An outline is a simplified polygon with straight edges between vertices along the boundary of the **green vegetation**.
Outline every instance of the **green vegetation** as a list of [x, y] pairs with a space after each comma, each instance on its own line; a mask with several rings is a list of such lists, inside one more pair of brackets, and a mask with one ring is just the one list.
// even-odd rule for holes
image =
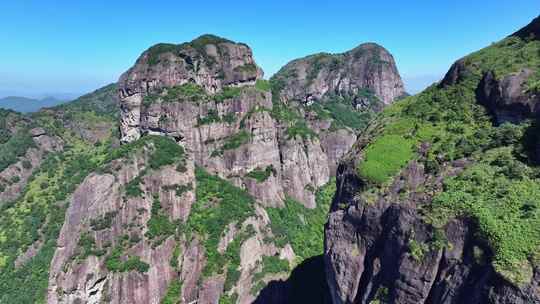
[[[64, 153], [51, 153], [44, 161], [39, 169], [35, 170], [24, 191], [17, 200], [3, 205], [0, 215], [0, 302], [19, 303], [43, 303], [48, 280], [50, 262], [56, 249], [56, 240], [64, 221], [64, 214], [67, 207], [67, 200], [69, 196], [90, 172], [96, 171], [115, 159], [129, 157], [133, 153], [142, 149], [159, 149], [159, 152], [151, 150], [149, 166], [155, 169], [162, 165], [172, 164], [183, 157], [183, 149], [172, 140], [164, 137], [148, 136], [136, 142], [112, 149], [109, 144], [94, 146], [81, 140], [59, 127], [57, 131], [61, 133], [66, 143]], [[39, 239], [43, 244], [36, 255], [21, 267], [15, 268], [14, 262], [17, 257]], [[125, 269], [145, 269], [142, 263], [134, 257], [126, 261]], [[83, 253], [97, 255], [89, 238], [83, 238], [81, 243], [85, 249]], [[106, 215], [105, 218], [94, 221], [93, 227], [100, 229], [109, 226]], [[21, 285], [29, 288], [20, 289]], [[47, 183], [47, 187], [41, 186]]]
[[228, 247], [224, 254], [220, 254], [217, 250], [218, 244], [221, 237], [226, 228], [229, 223], [237, 223], [238, 226], [250, 216], [254, 214], [254, 199], [244, 191], [234, 186], [228, 182], [216, 176], [210, 175], [201, 168], [196, 168], [196, 178], [197, 182], [196, 193], [197, 200], [193, 207], [187, 222], [183, 227], [183, 231], [189, 235], [194, 232], [205, 237], [204, 245], [206, 250], [207, 260], [203, 273], [206, 276], [223, 272], [225, 266], [228, 262], [230, 268], [235, 269], [239, 264], [239, 248], [242, 241], [250, 235], [247, 232], [239, 233]]
[[90, 223], [92, 230], [97, 231], [107, 229], [112, 227], [112, 222], [117, 213], [116, 211], [108, 211], [110, 212], [106, 212], [104, 216], [94, 219], [91, 220]]
[[257, 295], [266, 285], [265, 281], [262, 280], [269, 274], [275, 274], [284, 273], [288, 274], [290, 271], [290, 266], [288, 261], [281, 259], [277, 256], [263, 256], [262, 263], [262, 267], [261, 271], [256, 273], [253, 278], [253, 285], [250, 291], [251, 295]]
[[88, 233], [83, 233], [80, 237], [78, 244], [77, 250], [81, 251], [77, 257], [79, 260], [83, 260], [89, 256], [92, 255], [97, 256], [101, 256], [105, 254], [105, 250], [100, 250], [96, 249], [95, 239]]
[[288, 126], [286, 132], [288, 139], [293, 139], [298, 137], [306, 140], [316, 138], [317, 134], [310, 128], [304, 118], [294, 109], [280, 102], [274, 102], [271, 114], [273, 118]]
[[411, 253], [412, 258], [418, 262], [422, 261], [426, 252], [428, 252], [429, 248], [427, 244], [419, 242], [414, 239], [410, 239], [408, 244], [410, 255]]
[[[470, 71], [475, 74], [487, 71], [492, 71], [497, 79], [500, 79], [508, 74], [518, 72], [523, 68], [527, 68], [536, 69], [540, 64], [540, 56], [537, 55], [540, 51], [540, 40], [534, 40], [522, 39], [518, 37], [509, 37], [488, 47], [471, 54], [465, 58], [465, 63]], [[535, 73], [530, 80], [530, 83], [540, 80], [540, 73]]]
[[218, 45], [222, 43], [234, 43], [233, 41], [217, 36], [210, 34], [204, 34], [195, 39], [189, 43], [190, 46], [198, 50], [202, 53], [206, 53], [204, 50], [207, 44], [208, 45], [209, 44]]
[[402, 168], [406, 165], [413, 156], [414, 151], [413, 149], [414, 141], [410, 139], [406, 139], [398, 135], [385, 135], [378, 138], [364, 151], [365, 155], [365, 161], [361, 167], [359, 172], [361, 176], [370, 180], [371, 181], [382, 184], [397, 173]]
[[205, 47], [209, 44], [219, 45], [221, 43], [235, 43], [231, 41], [220, 37], [212, 35], [207, 34], [199, 37], [188, 43], [184, 43], [176, 45], [175, 44], [163, 43], [157, 44], [153, 46], [146, 51], [147, 55], [147, 63], [150, 65], [155, 65], [162, 62], [161, 54], [170, 53], [178, 55], [186, 48], [191, 47], [197, 50], [200, 56], [203, 56], [210, 65], [214, 64], [214, 59], [206, 54]]
[[219, 122], [221, 121], [221, 117], [218, 115], [217, 111], [213, 109], [209, 109], [206, 116], [198, 118], [197, 126], [206, 125], [214, 123]]
[[262, 270], [255, 274], [253, 281], [255, 282], [260, 280], [264, 278], [267, 274], [288, 273], [290, 270], [290, 266], [288, 260], [281, 259], [277, 256], [263, 256], [262, 263]]
[[189, 184], [183, 185], [179, 185], [163, 186], [162, 188], [169, 191], [172, 190], [174, 190], [177, 197], [181, 197], [184, 193], [192, 190], [193, 188], [193, 186], [190, 182]]
[[[3, 205], [0, 219], [0, 302], [26, 303], [43, 302], [48, 282], [48, 272], [51, 260], [56, 248], [56, 240], [63, 223], [66, 204], [62, 203], [75, 188], [98, 164], [102, 150], [98, 152], [89, 148], [80, 142], [75, 142], [75, 145], [62, 154], [51, 154], [29, 180], [28, 184], [20, 198], [11, 203]], [[18, 269], [14, 267], [14, 262], [17, 256], [38, 240], [42, 240], [43, 245], [34, 257]], [[43, 182], [49, 183], [47, 188], [40, 187]], [[86, 246], [90, 245], [89, 239], [85, 241]], [[91, 250], [85, 250], [85, 254], [90, 254]], [[22, 290], [20, 286], [28, 286]]]
[[335, 191], [335, 181], [332, 180], [316, 192], [316, 201], [317, 205], [315, 209], [310, 209], [306, 208], [301, 204], [289, 198], [286, 200], [284, 208], [268, 208], [266, 209], [270, 218], [272, 232], [275, 237], [275, 241], [278, 246], [283, 246], [287, 243], [290, 243], [294, 251], [301, 261], [323, 253], [323, 240], [324, 236], [323, 231], [331, 201]]
[[168, 52], [175, 53], [177, 49], [177, 45], [166, 43], [161, 43], [153, 46], [147, 51], [148, 55], [148, 57], [147, 61], [149, 65], [155, 65], [159, 63], [160, 63], [160, 55]]
[[307, 58], [310, 66], [308, 73], [306, 78], [309, 84], [316, 79], [321, 70], [326, 67], [331, 72], [338, 71], [342, 63], [342, 55], [338, 54], [334, 55], [326, 53], [320, 53], [318, 54], [312, 55]]
[[128, 272], [134, 270], [138, 272], [143, 273], [147, 272], [149, 268], [149, 265], [141, 260], [139, 256], [130, 256], [124, 261], [122, 260], [123, 250], [122, 246], [118, 246], [113, 249], [111, 253], [105, 260], [105, 265], [108, 270], [112, 272]]
[[206, 92], [204, 88], [195, 83], [186, 83], [184, 84], [161, 89], [156, 92], [148, 94], [143, 99], [143, 105], [148, 106], [159, 100], [163, 102], [182, 102], [187, 101], [195, 103], [209, 102], [213, 100], [217, 103], [221, 103], [227, 100], [240, 96], [246, 88], [242, 87], [224, 87], [222, 91], [212, 95]]
[[[308, 108], [315, 112], [319, 119], [332, 119], [332, 130], [341, 129], [347, 127], [356, 130], [362, 130], [366, 128], [368, 123], [374, 116], [374, 109], [380, 105], [380, 100], [370, 91], [366, 89], [359, 91], [356, 96], [338, 96], [334, 94], [330, 94], [322, 99], [326, 100], [321, 103], [319, 102], [315, 103]], [[366, 104], [363, 108], [359, 110], [354, 107], [355, 102], [355, 98], [359, 98]]]
[[259, 169], [252, 170], [245, 176], [255, 179], [259, 183], [261, 183], [267, 180], [271, 175], [275, 174], [275, 170], [272, 165], [268, 166], [263, 170]]
[[236, 293], [231, 294], [233, 295], [222, 295], [219, 300], [219, 304], [233, 304], [237, 303], [238, 294]]
[[194, 83], [186, 83], [184, 84], [175, 86], [161, 89], [156, 92], [146, 95], [143, 99], [143, 105], [148, 106], [155, 102], [159, 99], [163, 102], [179, 102], [187, 101], [197, 103], [201, 102], [208, 101], [210, 97], [202, 87]]
[[251, 138], [251, 134], [249, 133], [245, 130], [241, 130], [240, 132], [236, 133], [225, 139], [225, 141], [221, 147], [216, 150], [215, 149], [212, 153], [212, 157], [221, 155], [227, 150], [233, 150], [238, 148], [249, 141]]
[[181, 294], [182, 284], [181, 282], [177, 280], [173, 280], [169, 285], [167, 292], [165, 296], [160, 302], [160, 304], [177, 304], [181, 303]]
[[78, 113], [94, 113], [99, 116], [116, 119], [119, 114], [117, 91], [117, 85], [114, 83], [105, 86], [88, 94], [82, 96], [73, 101], [54, 107], [54, 109], [63, 112], [66, 120], [70, 120], [72, 116]]
[[181, 253], [180, 247], [177, 245], [176, 245], [173, 252], [170, 262], [170, 266], [174, 268], [176, 270], [178, 270], [178, 259]]
[[213, 97], [216, 102], [220, 103], [228, 99], [231, 99], [237, 97], [241, 95], [243, 89], [239, 87], [224, 87], [222, 91], [221, 92], [214, 95]]
[[379, 287], [377, 290], [373, 300], [368, 303], [373, 304], [382, 304], [389, 303], [390, 301], [390, 296], [388, 288], [384, 286], [379, 286]]
[[0, 145], [0, 171], [2, 171], [9, 166], [17, 162], [21, 156], [25, 155], [28, 149], [35, 146], [35, 144], [31, 136], [27, 130], [21, 130], [13, 135], [4, 143]]
[[229, 113], [225, 115], [221, 116], [220, 117], [216, 110], [212, 109], [210, 109], [205, 117], [199, 117], [198, 119], [197, 126], [212, 124], [212, 123], [225, 122], [231, 124], [235, 122], [236, 121], [236, 117], [235, 113]]
[[32, 165], [30, 161], [28, 160], [23, 160], [22, 162], [22, 166], [24, 169], [28, 169], [27, 170], [32, 168]]
[[271, 90], [271, 86], [269, 81], [267, 80], [262, 79], [258, 79], [256, 82], [255, 86], [256, 88], [257, 89], [264, 92], [270, 92]]
[[145, 235], [149, 238], [154, 240], [153, 246], [156, 246], [160, 244], [169, 236], [174, 235], [176, 229], [176, 225], [170, 221], [168, 215], [162, 208], [161, 204], [156, 194], [154, 198], [151, 210], [151, 217], [147, 223], [148, 230]]
[[140, 183], [142, 182], [142, 178], [141, 175], [139, 175], [126, 184], [125, 189], [126, 195], [128, 198], [135, 197], [140, 197], [142, 196], [144, 192], [143, 191], [140, 187]]
[[[494, 254], [491, 262], [499, 273], [516, 284], [527, 281], [532, 272], [529, 264], [540, 247], [540, 210], [538, 203], [540, 199], [540, 190], [538, 176], [539, 169], [530, 157], [531, 146], [538, 142], [536, 125], [526, 122], [516, 125], [505, 124], [498, 126], [493, 126], [484, 108], [478, 105], [475, 92], [484, 74], [491, 71], [498, 79], [527, 67], [535, 70], [540, 64], [540, 41], [510, 37], [489, 47], [474, 53], [464, 58], [459, 80], [454, 84], [443, 86], [432, 86], [420, 94], [405, 99], [384, 110], [368, 131], [374, 137], [364, 150], [364, 157], [358, 162], [358, 174], [378, 188], [396, 174], [411, 160], [416, 158], [424, 164], [427, 171], [432, 174], [440, 172], [453, 160], [467, 158], [474, 163], [459, 175], [445, 180], [443, 191], [435, 196], [432, 204], [423, 211], [426, 221], [439, 230], [428, 244], [419, 244], [414, 241], [409, 242], [411, 254], [415, 259], [421, 259], [426, 248], [440, 248], [448, 245], [441, 228], [453, 217], [468, 217], [476, 222], [479, 230], [478, 235], [486, 240]], [[540, 78], [537, 72], [530, 77], [528, 85], [534, 85]], [[425, 151], [422, 155], [417, 155], [416, 150], [422, 143]], [[362, 191], [367, 193], [376, 187], [368, 187]]]
[[203, 100], [207, 100], [208, 96], [205, 90], [200, 86], [196, 84], [192, 83], [187, 83], [182, 85], [172, 87], [166, 89], [166, 94], [162, 96], [164, 102], [174, 102], [180, 100], [186, 100], [196, 102]]
[[184, 156], [184, 152], [183, 148], [179, 145], [172, 139], [167, 137], [159, 136], [153, 136], [144, 140], [151, 141], [154, 147], [154, 150], [148, 162], [149, 168], [153, 169], [155, 170], [167, 165], [171, 165], [181, 160]]
[[532, 177], [533, 171], [514, 157], [510, 146], [486, 151], [486, 155], [480, 162], [468, 169], [462, 175], [445, 180], [445, 191], [436, 197], [433, 203], [435, 223], [442, 226], [450, 216], [470, 216], [476, 220], [482, 234], [488, 241], [495, 254], [493, 264], [498, 271], [514, 281], [524, 281], [522, 276], [525, 272], [521, 268], [523, 263], [537, 252], [540, 247], [540, 179]]

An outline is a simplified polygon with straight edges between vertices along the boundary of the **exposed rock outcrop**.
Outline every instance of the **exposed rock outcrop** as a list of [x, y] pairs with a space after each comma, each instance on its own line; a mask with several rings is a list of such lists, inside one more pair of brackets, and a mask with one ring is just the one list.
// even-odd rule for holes
[[[334, 128], [332, 120], [315, 117], [301, 105], [293, 111], [299, 111], [314, 133], [308, 136], [290, 135], [290, 130], [296, 126], [275, 116], [271, 92], [252, 85], [262, 76], [262, 71], [254, 62], [251, 51], [246, 45], [211, 36], [203, 36], [191, 42], [176, 46], [158, 45], [145, 52], [133, 67], [120, 78], [119, 91], [121, 102], [121, 129], [123, 141], [127, 142], [137, 139], [143, 134], [159, 134], [173, 137], [180, 141], [193, 156], [196, 163], [246, 189], [266, 206], [282, 206], [285, 196], [291, 197], [311, 208], [315, 206], [314, 189], [326, 183], [335, 170], [338, 160], [354, 143], [355, 133], [347, 128]], [[321, 68], [313, 86], [309, 86], [310, 95], [321, 97], [331, 93], [358, 95], [357, 103], [362, 103], [362, 91], [371, 90], [385, 103], [389, 103], [395, 98], [403, 94], [403, 86], [392, 57], [385, 49], [373, 44], [367, 44], [345, 54], [322, 59], [340, 61], [339, 70], [331, 71], [326, 68]], [[308, 88], [304, 77], [287, 79], [280, 98], [284, 100], [299, 98], [295, 92]], [[289, 64], [274, 78], [279, 78], [287, 71], [301, 68], [310, 70], [319, 69], [319, 61], [300, 59]], [[271, 172], [264, 180], [257, 180], [249, 173], [264, 171]], [[195, 96], [183, 96], [189, 89], [197, 91]], [[237, 142], [234, 146], [228, 145], [231, 141]]]
[[[103, 301], [111, 303], [158, 303], [165, 293], [169, 284], [177, 275], [170, 263], [176, 244], [174, 238], [170, 237], [158, 243], [142, 236], [149, 230], [148, 224], [154, 210], [155, 198], [150, 195], [139, 197], [128, 197], [123, 191], [127, 184], [137, 178], [145, 169], [149, 160], [143, 155], [139, 154], [128, 160], [118, 160], [109, 165], [115, 173], [89, 175], [73, 194], [58, 241], [58, 247], [51, 263], [48, 292], [48, 303], [99, 303]], [[170, 166], [144, 176], [145, 191], [156, 193], [162, 209], [166, 209], [170, 220], [185, 220], [195, 199], [194, 189], [188, 190], [179, 197], [169, 190], [166, 185], [177, 185], [194, 184], [193, 163], [187, 160], [185, 173], [179, 172]], [[124, 255], [139, 257], [148, 267], [144, 274], [134, 271], [116, 270], [117, 264], [126, 263]], [[124, 248], [122, 254], [118, 259], [103, 256], [109, 250], [113, 251], [119, 248]], [[184, 268], [186, 272], [197, 272], [196, 263], [191, 267], [186, 262]], [[185, 239], [180, 246], [187, 247]]]
[[281, 84], [280, 99], [285, 100], [299, 100], [306, 103], [315, 100], [319, 100], [329, 94], [354, 96], [355, 105], [363, 105], [369, 102], [371, 93], [386, 105], [405, 94], [404, 86], [397, 69], [393, 56], [384, 48], [374, 43], [366, 43], [344, 53], [338, 54], [332, 54], [322, 53], [295, 60], [284, 66], [274, 77], [275, 81]]
[[[461, 136], [467, 127], [480, 129], [473, 137], [482, 132], [504, 132], [505, 127], [533, 132], [528, 120], [538, 118], [538, 96], [535, 87], [538, 76], [539, 55], [536, 42], [540, 19], [535, 19], [533, 23], [506, 39], [457, 61], [450, 69], [441, 83], [412, 98], [406, 106], [406, 110], [396, 108], [397, 114], [384, 116], [374, 121], [340, 163], [337, 173], [337, 189], [325, 229], [325, 267], [332, 303], [464, 303], [468, 304], [493, 303], [540, 303], [540, 266], [535, 258], [537, 242], [534, 236], [525, 237], [534, 247], [525, 254], [516, 258], [516, 242], [498, 226], [487, 228], [486, 221], [495, 222], [511, 216], [507, 209], [498, 216], [475, 211], [496, 208], [507, 199], [504, 195], [494, 196], [481, 204], [481, 191], [497, 191], [499, 186], [486, 187], [484, 183], [476, 183], [475, 178], [482, 178], [482, 169], [491, 170], [522, 165], [527, 171], [533, 159], [516, 156], [522, 148], [520, 141], [530, 144], [527, 136], [516, 135], [515, 141], [488, 141], [467, 146], [459, 157], [445, 150], [455, 146], [446, 142], [450, 136]], [[400, 153], [374, 161], [369, 148], [384, 146], [387, 151], [394, 150], [401, 139], [414, 138], [413, 157], [407, 157]], [[406, 160], [388, 179], [377, 180], [373, 178], [392, 165], [391, 157], [398, 155]], [[445, 129], [449, 133], [416, 137], [416, 131], [426, 126]], [[513, 163], [502, 165], [485, 156], [511, 150], [508, 154]], [[424, 117], [426, 107], [456, 107], [439, 115]], [[510, 184], [518, 184], [529, 176], [493, 175]], [[512, 256], [501, 263], [502, 240], [512, 240], [507, 247]], [[507, 65], [513, 55], [527, 53], [517, 66]], [[416, 125], [408, 133], [404, 124], [414, 118]], [[527, 221], [534, 216], [522, 215], [513, 225]], [[538, 189], [531, 184], [516, 197]], [[472, 122], [460, 118], [459, 124], [454, 120], [460, 115], [474, 117]], [[448, 129], [452, 125], [459, 125], [459, 131], [452, 134]], [[432, 149], [439, 140], [444, 142], [442, 149]], [[473, 206], [459, 209], [456, 205], [465, 202]], [[378, 164], [373, 172], [364, 170], [369, 165]], [[498, 126], [505, 122], [523, 124], [514, 126]], [[387, 146], [379, 140], [385, 137], [392, 140]], [[524, 201], [511, 200], [514, 208]], [[496, 240], [492, 234], [503, 232]], [[485, 112], [476, 102], [486, 108]], [[459, 185], [454, 189], [449, 185]], [[479, 121], [485, 123], [475, 126]]]
[[[490, 250], [479, 236], [474, 223], [464, 219], [454, 220], [446, 226], [444, 231], [451, 246], [438, 249], [431, 247], [425, 251], [421, 257], [411, 254], [411, 243], [428, 244], [433, 241], [437, 232], [422, 220], [421, 208], [429, 203], [429, 196], [423, 193], [423, 189], [439, 189], [442, 176], [430, 176], [425, 174], [423, 167], [413, 163], [402, 174], [398, 184], [391, 185], [391, 189], [372, 204], [355, 197], [356, 190], [362, 182], [344, 165], [340, 167], [337, 181], [338, 187], [333, 208], [326, 229], [325, 257], [327, 277], [333, 303], [369, 303], [374, 300], [386, 301], [390, 303], [540, 303], [540, 294], [536, 291], [540, 270], [536, 268], [529, 282], [518, 288], [511, 284], [494, 271], [491, 265], [478, 257], [479, 252], [486, 255], [490, 255]], [[410, 196], [404, 198], [400, 193], [406, 188], [411, 192]], [[336, 203], [349, 204], [345, 209], [340, 209]], [[420, 184], [415, 184], [414, 179], [419, 179]]]
[[540, 118], [540, 94], [527, 91], [526, 84], [528, 79], [534, 72], [529, 69], [522, 69], [519, 73], [505, 76], [501, 80], [497, 80], [491, 71], [485, 74], [477, 90], [477, 97], [480, 103], [484, 105], [493, 116], [497, 124], [501, 124], [505, 122], [518, 123], [529, 118]]

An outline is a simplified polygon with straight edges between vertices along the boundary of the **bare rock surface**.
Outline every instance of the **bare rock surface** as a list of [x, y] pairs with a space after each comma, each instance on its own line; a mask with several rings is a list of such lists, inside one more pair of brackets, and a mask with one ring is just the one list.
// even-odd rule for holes
[[370, 91], [385, 104], [389, 104], [397, 98], [405, 94], [404, 86], [395, 64], [394, 58], [386, 49], [374, 43], [366, 43], [344, 53], [336, 54], [320, 53], [292, 61], [285, 66], [273, 77], [282, 82], [282, 88], [280, 98], [284, 100], [300, 100], [304, 102], [321, 99], [325, 94], [340, 94], [356, 95], [355, 103], [360, 104], [367, 101], [362, 98], [360, 93]]

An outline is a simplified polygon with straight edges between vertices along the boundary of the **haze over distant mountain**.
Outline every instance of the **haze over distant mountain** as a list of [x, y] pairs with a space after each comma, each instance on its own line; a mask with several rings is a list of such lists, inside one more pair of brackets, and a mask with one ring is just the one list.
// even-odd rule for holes
[[68, 99], [60, 99], [53, 97], [47, 97], [40, 99], [31, 98], [16, 96], [8, 96], [0, 99], [0, 108], [11, 109], [20, 112], [33, 112], [37, 111], [42, 108], [55, 106], [69, 101]]

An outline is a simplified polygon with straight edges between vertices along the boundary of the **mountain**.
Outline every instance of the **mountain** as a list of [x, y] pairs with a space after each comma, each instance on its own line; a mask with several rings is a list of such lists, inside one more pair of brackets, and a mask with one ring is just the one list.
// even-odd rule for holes
[[[193, 303], [233, 303], [268, 302], [273, 295], [265, 288], [268, 282], [282, 281], [288, 293], [277, 288], [278, 295], [301, 297], [306, 292], [299, 282], [325, 282], [322, 273], [323, 227], [335, 187], [334, 174], [338, 161], [352, 146], [358, 133], [392, 100], [387, 96], [402, 91], [401, 79], [388, 52], [377, 45], [385, 60], [373, 61], [360, 54], [347, 59], [339, 73], [322, 73], [316, 78], [319, 88], [327, 87], [339, 80], [370, 79], [369, 86], [361, 81], [320, 92], [302, 81], [282, 81], [280, 72], [269, 81], [264, 80], [248, 45], [211, 35], [204, 35], [190, 42], [179, 44], [159, 44], [146, 50], [131, 68], [122, 75], [117, 84], [104, 87], [73, 102], [43, 110], [28, 116], [18, 115], [0, 124], [7, 135], [0, 149], [10, 152], [1, 169], [0, 208], [0, 302], [19, 303], [42, 301], [46, 297], [48, 303]], [[293, 88], [307, 87], [314, 94], [307, 102], [281, 94]], [[308, 62], [297, 68], [313, 70], [317, 62]], [[341, 61], [344, 54], [330, 55]], [[287, 71], [298, 69], [289, 63]], [[372, 51], [364, 54], [372, 59]]]
[[366, 43], [341, 54], [316, 54], [293, 60], [267, 81], [248, 45], [207, 34], [182, 44], [158, 44], [143, 52], [132, 67], [119, 77], [119, 81], [65, 104], [26, 114], [0, 109], [0, 303], [416, 303], [540, 303], [540, 257], [540, 140], [539, 136], [540, 18], [499, 42], [456, 61], [441, 82], [412, 97], [407, 95], [391, 54], [378, 44]]
[[384, 104], [389, 104], [396, 99], [405, 96], [404, 85], [397, 70], [393, 56], [384, 48], [374, 43], [364, 43], [349, 51], [339, 54], [321, 53], [294, 60], [283, 67], [272, 79], [281, 85], [280, 98], [287, 100], [298, 100], [309, 102], [314, 99], [320, 99], [326, 95], [348, 96], [356, 98], [353, 103], [357, 106], [366, 106], [369, 102], [372, 95], [378, 99]]
[[35, 99], [23, 97], [11, 96], [7, 96], [9, 97], [0, 98], [0, 108], [9, 109], [19, 112], [26, 113], [31, 112], [35, 112], [42, 108], [50, 107], [58, 105], [62, 103], [66, 102], [66, 100], [62, 100], [51, 97], [46, 97], [42, 99]]
[[332, 303], [540, 303], [540, 267], [538, 256], [540, 245], [540, 171], [538, 166], [540, 141], [538, 135], [540, 63], [540, 17], [529, 25], [501, 41], [458, 60], [450, 69], [440, 84], [434, 85], [419, 94], [400, 101], [385, 109], [359, 137], [352, 149], [342, 160], [337, 171], [337, 189], [325, 229], [325, 267]]

